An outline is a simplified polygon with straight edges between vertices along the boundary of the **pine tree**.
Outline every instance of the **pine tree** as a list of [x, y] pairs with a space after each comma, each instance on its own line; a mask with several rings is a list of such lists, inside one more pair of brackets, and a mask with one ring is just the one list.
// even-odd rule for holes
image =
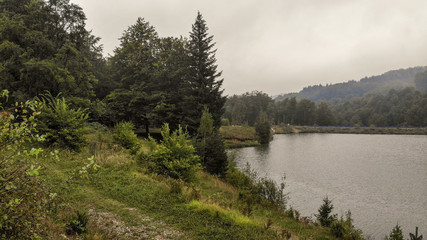
[[216, 50], [214, 49], [213, 36], [208, 34], [208, 28], [205, 21], [199, 11], [195, 22], [192, 26], [188, 46], [189, 63], [188, 78], [188, 93], [186, 99], [186, 117], [184, 120], [184, 124], [186, 124], [191, 134], [195, 134], [198, 128], [200, 119], [204, 105], [207, 105], [212, 115], [214, 123], [214, 127], [219, 127], [221, 123], [221, 117], [223, 113], [223, 108], [226, 99], [222, 95], [223, 91], [221, 87], [224, 79], [219, 79], [222, 73], [217, 70], [216, 60], [215, 56]]
[[213, 128], [213, 121], [212, 116], [209, 112], [208, 108], [205, 105], [200, 122], [200, 126], [198, 129], [198, 135], [196, 141], [196, 146], [198, 154], [202, 161], [203, 166], [207, 172], [213, 174], [224, 175], [228, 167], [228, 162], [224, 144], [223, 140], [217, 128]]
[[392, 231], [388, 237], [386, 235], [385, 240], [402, 240], [404, 239], [403, 236], [401, 227], [398, 225], [396, 225], [392, 230]]
[[336, 215], [331, 215], [332, 211], [334, 207], [331, 200], [329, 200], [327, 196], [323, 199], [323, 203], [321, 206], [318, 210], [318, 214], [315, 214], [315, 215], [317, 219], [323, 227], [324, 226], [329, 227], [334, 220], [336, 219]]

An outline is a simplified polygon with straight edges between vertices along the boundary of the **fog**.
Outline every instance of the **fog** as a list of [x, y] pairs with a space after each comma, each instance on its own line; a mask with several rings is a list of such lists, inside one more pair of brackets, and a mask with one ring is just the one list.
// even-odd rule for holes
[[219, 69], [223, 72], [225, 94], [238, 94], [258, 89], [271, 95], [298, 91], [309, 85], [333, 83], [359, 79], [366, 76], [379, 75], [389, 70], [427, 65], [427, 0], [360, 0], [356, 1], [344, 0], [302, 0], [298, 1], [282, 0], [269, 0], [259, 1], [251, 0], [217, 1], [183, 0], [70, 0], [82, 7], [87, 17], [87, 27], [95, 35], [101, 37], [105, 55], [112, 54], [114, 48], [119, 45], [119, 39], [125, 29], [134, 23], [138, 17], [142, 17], [154, 27], [161, 37], [172, 36], [188, 36], [198, 11], [202, 13], [216, 44]]

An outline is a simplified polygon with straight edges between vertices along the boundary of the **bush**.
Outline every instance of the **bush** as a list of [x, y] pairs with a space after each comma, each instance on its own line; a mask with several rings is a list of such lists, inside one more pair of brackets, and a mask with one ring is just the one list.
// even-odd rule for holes
[[158, 145], [154, 139], [150, 137], [150, 145], [151, 151], [147, 159], [150, 161], [149, 167], [153, 172], [176, 179], [180, 179], [186, 182], [192, 181], [195, 177], [195, 173], [200, 167], [200, 159], [195, 153], [195, 148], [191, 145], [191, 141], [189, 139], [188, 133], [184, 132], [181, 127], [171, 134], [168, 123], [162, 127], [161, 134], [163, 139]]
[[315, 215], [317, 219], [323, 227], [324, 226], [329, 227], [336, 218], [336, 215], [331, 215], [331, 213], [334, 207], [331, 200], [329, 200], [327, 196], [323, 199], [323, 203], [321, 206], [318, 210], [318, 214], [315, 214]]
[[75, 214], [74, 214], [66, 225], [67, 229], [66, 228], [66, 232], [68, 235], [72, 235], [76, 234], [79, 235], [83, 234], [87, 232], [87, 225], [89, 220], [88, 215], [84, 212], [78, 211], [77, 210]]
[[65, 98], [55, 98], [49, 93], [41, 96], [42, 108], [41, 113], [37, 118], [37, 129], [47, 137], [45, 143], [49, 145], [55, 145], [75, 150], [79, 150], [86, 145], [87, 141], [84, 135], [85, 133], [84, 126], [88, 117], [86, 110], [81, 108], [75, 109], [70, 108]]
[[[35, 160], [43, 149], [29, 149], [25, 146], [29, 144], [42, 141], [43, 137], [36, 134], [34, 118], [38, 115], [39, 104], [34, 101], [26, 101], [28, 102], [14, 105], [17, 107], [9, 112], [0, 112], [0, 239], [37, 239], [46, 231], [45, 226], [40, 222], [47, 219], [49, 209], [48, 207], [51, 199], [47, 190], [38, 177], [39, 169]], [[22, 110], [23, 115], [19, 114], [18, 108]], [[3, 92], [3, 93], [7, 98], [7, 92]], [[0, 102], [0, 110], [3, 109]]]
[[284, 192], [285, 187], [285, 183], [284, 182], [286, 178], [284, 176], [282, 179], [283, 181], [279, 184], [278, 184], [273, 180], [265, 177], [260, 179], [259, 179], [257, 184], [258, 194], [264, 198], [266, 200], [278, 208], [283, 210], [286, 208], [287, 196]]
[[134, 129], [134, 125], [130, 122], [121, 122], [117, 124], [116, 124], [114, 128], [112, 137], [113, 137], [114, 142], [128, 149], [134, 149], [138, 147], [139, 146], [139, 142], [137, 137], [133, 130]]
[[[284, 193], [285, 185], [285, 177], [282, 178], [282, 182], [278, 184], [273, 180], [265, 177], [263, 178], [259, 178], [256, 172], [251, 169], [248, 163], [246, 167], [243, 171], [238, 170], [235, 166], [231, 165], [230, 169], [226, 172], [226, 178], [227, 182], [240, 190], [239, 197], [242, 201], [243, 199], [246, 205], [249, 198], [253, 201], [259, 202], [264, 201], [272, 206], [277, 207], [275, 208], [283, 210], [286, 208], [287, 198], [287, 194]], [[248, 194], [253, 195], [248, 197]]]
[[404, 239], [403, 236], [401, 227], [398, 225], [396, 225], [392, 230], [389, 236], [387, 237], [386, 235], [385, 240], [402, 240]]

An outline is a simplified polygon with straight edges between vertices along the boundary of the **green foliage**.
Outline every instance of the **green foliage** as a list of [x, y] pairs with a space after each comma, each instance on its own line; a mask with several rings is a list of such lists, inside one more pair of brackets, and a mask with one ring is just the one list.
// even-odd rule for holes
[[331, 227], [331, 233], [336, 237], [340, 239], [342, 239], [344, 235], [344, 227], [342, 223], [343, 222], [337, 221], [333, 221], [330, 227]]
[[256, 172], [251, 169], [248, 163], [246, 167], [243, 171], [238, 170], [235, 166], [231, 165], [229, 169], [226, 174], [226, 179], [230, 184], [239, 189], [239, 198], [245, 203], [246, 207], [243, 209], [246, 214], [250, 213], [252, 208], [251, 206], [256, 202], [260, 203], [263, 202], [278, 209], [282, 210], [286, 209], [286, 205], [288, 197], [284, 190], [285, 190], [285, 176], [282, 177], [282, 181], [278, 184], [273, 180], [266, 177], [260, 178], [258, 177]]
[[151, 170], [159, 174], [176, 179], [180, 179], [186, 182], [194, 180], [196, 171], [200, 168], [200, 159], [195, 153], [195, 148], [192, 146], [187, 133], [183, 131], [181, 127], [172, 133], [171, 134], [168, 123], [162, 127], [161, 134], [163, 138], [159, 144], [156, 143], [154, 139], [150, 138], [150, 143], [151, 151], [148, 158], [151, 164], [149, 165]]
[[416, 89], [422, 92], [426, 93], [427, 91], [427, 71], [423, 72], [417, 73], [414, 80], [415, 82]]
[[318, 210], [318, 214], [315, 215], [317, 219], [323, 227], [324, 226], [329, 227], [333, 222], [336, 218], [336, 215], [333, 215], [331, 214], [334, 207], [331, 200], [329, 200], [327, 196], [323, 199], [323, 203]]
[[213, 40], [213, 36], [209, 36], [206, 22], [199, 11], [192, 27], [188, 43], [188, 85], [186, 89], [188, 95], [184, 98], [185, 104], [185, 118], [182, 124], [186, 125], [191, 134], [195, 134], [199, 126], [200, 117], [204, 107], [206, 104], [209, 109], [213, 119], [213, 125], [216, 129], [220, 127], [223, 109], [226, 98], [222, 96], [223, 90], [221, 87], [224, 79], [220, 79], [222, 72], [217, 70], [214, 45]]
[[410, 234], [410, 240], [421, 240], [423, 239], [423, 235], [418, 236], [418, 227], [416, 227], [416, 229], [415, 234], [411, 233]]
[[267, 117], [267, 115], [263, 112], [261, 112], [257, 121], [255, 124], [255, 131], [256, 133], [257, 139], [261, 144], [265, 144], [269, 143], [272, 137], [271, 129], [271, 125]]
[[213, 128], [213, 121], [212, 116], [206, 106], [205, 107], [201, 119], [197, 137], [195, 143], [198, 155], [200, 156], [202, 164], [206, 171], [212, 174], [216, 174], [224, 176], [228, 166], [228, 162], [227, 155], [225, 149], [224, 142], [218, 130]]
[[[40, 169], [36, 161], [40, 156], [44, 149], [36, 148], [28, 148], [29, 144], [35, 144], [44, 140], [43, 136], [37, 135], [36, 124], [34, 118], [41, 112], [38, 112], [40, 104], [35, 101], [28, 101], [24, 103], [15, 103], [15, 108], [10, 112], [4, 111], [0, 112], [0, 218], [0, 239], [37, 239], [46, 232], [45, 226], [39, 223], [47, 219], [49, 209], [48, 207], [51, 202], [51, 198], [46, 188], [38, 177]], [[8, 91], [2, 91], [1, 95], [7, 98]], [[0, 110], [3, 106], [0, 102]]]
[[139, 146], [139, 142], [138, 138], [134, 132], [134, 125], [130, 122], [120, 122], [114, 126], [113, 135], [112, 134], [113, 140], [114, 142], [120, 145], [125, 148], [130, 149], [134, 149], [138, 147]]
[[89, 219], [88, 215], [84, 212], [80, 211], [76, 211], [76, 212], [71, 218], [66, 225], [66, 231], [68, 235], [72, 235], [76, 234], [79, 235], [83, 234], [87, 232], [87, 226]]
[[221, 121], [221, 126], [230, 126], [230, 122], [228, 118], [222, 118]]
[[85, 30], [85, 22], [86, 18], [81, 8], [67, 0], [46, 1], [38, 0], [31, 1], [27, 0], [17, 1], [4, 0], [0, 4], [0, 65], [3, 70], [0, 74], [0, 88], [8, 88], [11, 92], [11, 99], [18, 101], [23, 101], [33, 98], [46, 89], [55, 95], [61, 92], [67, 97], [71, 96], [90, 97], [94, 94], [93, 87], [97, 82], [94, 65], [98, 67], [102, 64], [102, 51], [98, 45], [99, 38], [92, 36], [89, 31]]
[[54, 97], [49, 93], [41, 96], [41, 102], [43, 103], [41, 113], [37, 118], [37, 129], [46, 136], [45, 144], [50, 145], [56, 145], [60, 147], [63, 147], [79, 151], [87, 142], [84, 135], [86, 131], [84, 128], [88, 116], [85, 109], [74, 109], [70, 108], [65, 98]]
[[385, 240], [402, 240], [404, 239], [403, 236], [402, 230], [400, 226], [398, 225], [396, 225], [392, 230], [389, 235], [385, 237]]

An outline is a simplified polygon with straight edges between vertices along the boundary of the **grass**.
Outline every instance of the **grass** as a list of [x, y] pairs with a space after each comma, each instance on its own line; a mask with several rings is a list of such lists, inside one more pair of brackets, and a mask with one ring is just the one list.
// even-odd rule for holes
[[225, 140], [225, 144], [226, 148], [235, 148], [246, 147], [259, 146], [260, 144], [256, 141], [255, 134], [255, 130], [253, 127], [245, 126], [222, 126], [220, 129], [221, 134]]
[[[239, 190], [219, 178], [200, 171], [197, 175], [195, 182], [186, 184], [150, 173], [146, 168], [131, 155], [129, 151], [113, 144], [109, 133], [96, 131], [88, 135], [89, 144], [82, 152], [78, 153], [65, 150], [60, 150], [57, 158], [46, 158], [40, 162], [44, 169], [41, 176], [52, 191], [57, 194], [56, 204], [52, 211], [51, 239], [59, 239], [64, 232], [65, 226], [70, 217], [78, 210], [89, 213], [89, 232], [83, 239], [153, 239], [157, 237], [161, 239], [283, 239], [282, 232], [290, 232], [301, 239], [334, 239], [326, 229], [302, 223], [286, 216], [281, 212], [261, 204], [256, 205], [252, 214], [248, 216], [243, 214], [244, 203], [239, 198]], [[94, 156], [95, 161], [100, 167], [96, 170], [92, 170], [85, 174], [78, 174], [78, 170], [85, 166], [90, 156]], [[146, 142], [141, 140], [142, 151], [148, 151]], [[177, 187], [181, 191], [175, 191]]]

